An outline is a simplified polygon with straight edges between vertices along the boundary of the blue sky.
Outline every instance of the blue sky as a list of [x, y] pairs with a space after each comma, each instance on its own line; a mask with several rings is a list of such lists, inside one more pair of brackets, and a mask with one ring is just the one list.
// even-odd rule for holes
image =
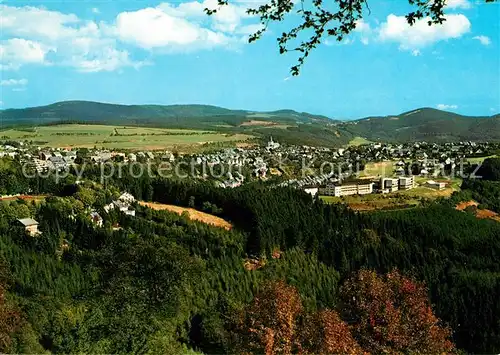
[[448, 0], [447, 19], [444, 25], [430, 28], [424, 23], [408, 28], [403, 17], [410, 9], [405, 0], [373, 0], [369, 1], [371, 12], [342, 44], [329, 39], [312, 53], [298, 77], [290, 77], [289, 70], [296, 58], [292, 55], [278, 55], [276, 36], [297, 20], [293, 16], [284, 23], [270, 26], [269, 31], [262, 39], [252, 44], [246, 44], [247, 35], [259, 27], [257, 19], [245, 16], [245, 9], [253, 4], [244, 0], [234, 1], [214, 17], [209, 18], [203, 14], [203, 8], [210, 7], [214, 0], [174, 2], [144, 0], [138, 1], [12, 1], [1, 1], [0, 12], [1, 108], [36, 106], [64, 100], [90, 100], [128, 104], [156, 103], [161, 104], [182, 104], [197, 103], [261, 111], [287, 108], [345, 119], [376, 115], [394, 114], [420, 107], [434, 107], [469, 115], [489, 115], [500, 112], [500, 4], [484, 4], [477, 0]]

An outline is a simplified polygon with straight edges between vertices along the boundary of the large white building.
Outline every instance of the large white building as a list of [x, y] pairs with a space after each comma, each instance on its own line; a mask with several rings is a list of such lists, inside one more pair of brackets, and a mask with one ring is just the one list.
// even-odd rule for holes
[[415, 184], [415, 181], [413, 176], [409, 177], [399, 177], [399, 189], [404, 190], [408, 190], [414, 188]]
[[434, 180], [430, 180], [426, 182], [425, 186], [427, 186], [427, 187], [439, 190], [441, 190], [445, 189], [446, 185], [446, 183], [442, 182], [432, 181]]
[[362, 195], [369, 194], [373, 193], [373, 182], [363, 182], [361, 183], [332, 184], [326, 185], [326, 187], [322, 188], [320, 192], [323, 195], [341, 197], [341, 196], [358, 195]]
[[380, 190], [384, 193], [386, 193], [398, 191], [399, 187], [399, 182], [397, 178], [381, 178], [380, 185]]

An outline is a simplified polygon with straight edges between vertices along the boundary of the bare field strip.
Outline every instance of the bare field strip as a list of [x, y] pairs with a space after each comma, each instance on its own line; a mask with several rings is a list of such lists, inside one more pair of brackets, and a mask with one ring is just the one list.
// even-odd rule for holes
[[232, 224], [221, 218], [192, 208], [187, 208], [173, 205], [157, 203], [153, 202], [146, 202], [142, 201], [138, 203], [142, 206], [145, 206], [155, 210], [167, 210], [176, 213], [180, 215], [184, 212], [188, 212], [190, 220], [195, 220], [203, 223], [208, 224], [228, 230], [232, 229]]

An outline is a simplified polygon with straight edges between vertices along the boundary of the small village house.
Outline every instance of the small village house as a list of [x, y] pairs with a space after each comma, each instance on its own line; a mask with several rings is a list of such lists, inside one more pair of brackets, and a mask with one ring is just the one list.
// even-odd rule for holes
[[96, 211], [90, 213], [90, 217], [93, 223], [98, 227], [102, 227], [103, 225], [103, 219]]
[[24, 227], [26, 232], [31, 236], [36, 236], [42, 233], [38, 230], [38, 227], [39, 223], [35, 220], [31, 218], [25, 218], [23, 219], [18, 219], [18, 222]]

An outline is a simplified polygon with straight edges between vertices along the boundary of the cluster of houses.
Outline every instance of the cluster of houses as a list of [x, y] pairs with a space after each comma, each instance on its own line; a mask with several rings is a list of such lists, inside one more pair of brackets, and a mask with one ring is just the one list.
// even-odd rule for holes
[[132, 205], [135, 201], [135, 197], [129, 193], [125, 192], [126, 193], [121, 194], [119, 198], [116, 200], [105, 206], [104, 207], [105, 212], [108, 213], [112, 210], [117, 209], [121, 212], [125, 213], [126, 215], [135, 216], [135, 211], [132, 207]]
[[[136, 200], [134, 196], [129, 193], [125, 192], [120, 195], [119, 198], [104, 206], [104, 210], [107, 214], [111, 211], [116, 209], [125, 214], [131, 216], [135, 217], [136, 212], [133, 208], [132, 205]], [[101, 215], [97, 211], [93, 210], [89, 214], [90, 219], [96, 227], [103, 227], [104, 221]]]
[[[305, 164], [314, 173], [289, 175], [288, 179], [278, 183], [282, 186], [292, 186], [300, 188], [326, 185], [357, 176], [364, 163], [385, 161], [396, 161], [393, 171], [387, 172], [390, 177], [394, 174], [396, 178], [412, 175], [424, 176], [435, 179], [441, 175], [445, 169], [455, 169], [466, 157], [492, 155], [500, 149], [500, 144], [496, 143], [459, 142], [455, 143], [432, 143], [420, 142], [400, 144], [376, 143], [340, 148], [282, 145], [271, 138], [265, 145], [242, 148], [229, 148], [210, 153], [206, 152], [188, 155], [176, 155], [168, 151], [155, 151], [137, 152], [96, 149], [86, 149], [84, 154], [77, 154], [78, 149], [44, 148], [29, 146], [22, 142], [0, 145], [0, 157], [18, 157], [21, 161], [30, 163], [40, 172], [50, 170], [65, 170], [77, 162], [98, 163], [111, 161], [124, 162], [186, 162], [202, 172], [203, 178], [213, 178], [218, 186], [226, 188], [234, 188], [247, 182], [249, 175], [256, 179], [268, 180], [270, 177], [283, 175], [282, 166], [292, 166], [291, 171], [299, 171]], [[231, 166], [232, 170], [219, 177], [214, 177], [201, 166], [210, 168], [216, 165]], [[335, 164], [337, 170], [325, 173], [314, 163], [327, 162]], [[393, 190], [399, 183], [398, 179], [398, 184], [394, 183], [385, 189]], [[243, 168], [246, 174], [240, 174]]]
[[[135, 211], [132, 206], [132, 205], [136, 200], [132, 194], [125, 192], [120, 195], [117, 199], [104, 207], [104, 211], [107, 213], [115, 209], [117, 209], [127, 215], [135, 217]], [[17, 222], [20, 226], [24, 227], [25, 230], [30, 236], [35, 237], [43, 233], [38, 229], [39, 223], [32, 218], [24, 218], [22, 219], [18, 219]], [[91, 210], [88, 215], [93, 224], [97, 227], [103, 227], [104, 221], [101, 215], [95, 210]]]

